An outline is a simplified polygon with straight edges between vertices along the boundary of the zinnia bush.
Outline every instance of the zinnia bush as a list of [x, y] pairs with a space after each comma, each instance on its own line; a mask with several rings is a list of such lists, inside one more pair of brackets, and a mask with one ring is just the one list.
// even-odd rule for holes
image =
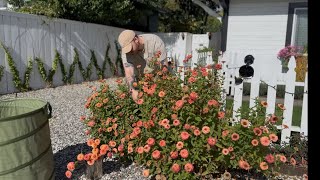
[[[257, 100], [256, 106], [249, 112], [242, 114], [242, 119], [238, 122], [233, 121], [230, 114], [225, 114], [221, 105], [221, 86], [222, 78], [217, 73], [222, 66], [215, 66], [199, 67], [187, 70], [185, 74], [184, 81], [169, 72], [165, 67], [161, 69], [159, 64], [155, 63], [155, 73], [145, 74], [134, 85], [139, 91], [138, 100], [134, 102], [131, 97], [126, 85], [119, 79], [116, 91], [110, 90], [107, 84], [103, 83], [99, 88], [93, 88], [93, 92], [84, 106], [90, 110], [90, 115], [80, 118], [87, 126], [87, 133], [90, 137], [87, 144], [92, 147], [92, 152], [78, 156], [78, 161], [86, 160], [89, 165], [93, 164], [96, 158], [106, 155], [118, 157], [125, 160], [131, 160], [144, 166], [145, 170], [140, 173], [144, 176], [156, 175], [156, 177], [165, 177], [171, 179], [197, 179], [210, 173], [223, 173], [228, 169], [236, 168], [248, 170], [253, 168], [267, 174], [278, 163], [284, 160], [281, 154], [272, 154], [269, 149], [270, 144], [278, 140], [275, 125], [277, 115], [273, 114], [266, 118], [265, 113], [266, 103], [261, 103]], [[72, 166], [66, 174], [70, 175], [74, 167]]]

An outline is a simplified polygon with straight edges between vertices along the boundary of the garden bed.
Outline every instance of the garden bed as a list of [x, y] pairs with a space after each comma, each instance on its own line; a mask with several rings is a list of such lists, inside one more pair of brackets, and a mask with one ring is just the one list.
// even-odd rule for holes
[[[17, 93], [17, 97], [30, 97], [41, 98], [47, 101], [52, 105], [53, 109], [52, 117], [49, 121], [52, 146], [54, 155], [56, 178], [57, 180], [66, 179], [65, 176], [66, 166], [68, 162], [73, 161], [77, 154], [81, 152], [88, 151], [86, 144], [87, 137], [84, 132], [85, 131], [85, 127], [79, 119], [80, 116], [85, 114], [87, 111], [84, 106], [86, 99], [91, 93], [89, 86], [100, 84], [96, 81], [86, 83], [62, 86], [54, 88], [49, 88], [26, 92], [24, 93]], [[104, 163], [104, 173], [103, 180], [112, 179], [126, 180], [133, 179], [142, 180], [151, 178], [144, 178], [141, 173], [142, 167], [132, 164], [124, 164], [109, 158], [105, 158]], [[306, 169], [298, 169], [300, 168], [293, 169], [288, 166], [284, 166], [282, 169], [282, 178], [278, 179], [302, 179], [303, 173], [306, 173]], [[230, 171], [233, 178], [240, 179], [252, 178], [253, 179], [261, 179], [262, 176], [258, 174], [244, 171]], [[73, 174], [73, 179], [81, 179], [85, 180], [84, 171], [85, 166], [83, 165], [77, 167], [78, 171]], [[115, 78], [109, 78], [107, 81], [111, 89], [116, 85]], [[8, 94], [0, 96], [0, 99], [11, 98], [16, 97], [16, 94]], [[217, 179], [217, 176], [207, 175], [208, 179]], [[291, 177], [284, 177], [285, 174], [292, 175]]]

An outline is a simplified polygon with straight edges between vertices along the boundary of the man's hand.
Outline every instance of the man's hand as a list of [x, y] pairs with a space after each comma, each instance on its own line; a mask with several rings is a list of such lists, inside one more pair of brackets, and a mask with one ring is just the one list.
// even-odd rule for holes
[[134, 89], [131, 90], [133, 100], [136, 101], [138, 100], [138, 91]]

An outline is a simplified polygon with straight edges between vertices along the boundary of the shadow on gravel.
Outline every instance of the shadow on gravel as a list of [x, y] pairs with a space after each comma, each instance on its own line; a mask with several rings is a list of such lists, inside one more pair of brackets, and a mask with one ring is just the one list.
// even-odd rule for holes
[[[70, 180], [66, 178], [65, 173], [67, 170], [67, 164], [72, 161], [72, 162], [76, 161], [76, 158], [78, 154], [82, 152], [84, 154], [89, 152], [92, 150], [90, 146], [89, 148], [86, 143], [82, 143], [80, 144], [72, 145], [65, 148], [59, 151], [54, 154], [55, 168], [55, 180]], [[104, 160], [103, 165], [103, 174], [108, 174], [114, 172], [120, 171], [121, 168], [125, 168], [131, 165], [133, 163], [131, 162], [109, 161]], [[72, 175], [72, 179], [80, 179], [80, 177], [84, 174], [86, 165], [84, 164], [86, 163], [80, 163], [76, 165], [76, 169], [74, 170]]]

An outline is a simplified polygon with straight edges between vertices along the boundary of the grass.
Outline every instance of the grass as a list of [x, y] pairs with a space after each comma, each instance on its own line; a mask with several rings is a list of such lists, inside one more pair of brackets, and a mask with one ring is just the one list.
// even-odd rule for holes
[[[298, 106], [294, 105], [293, 107], [292, 126], [296, 126], [300, 127], [301, 121], [302, 110], [302, 106]], [[227, 107], [227, 109], [231, 109], [231, 107], [233, 103], [233, 99], [227, 99], [226, 109]], [[244, 101], [243, 100], [242, 105], [244, 109], [244, 110], [248, 110], [249, 108], [249, 101]], [[282, 124], [282, 121], [280, 121], [276, 124], [278, 125]]]

